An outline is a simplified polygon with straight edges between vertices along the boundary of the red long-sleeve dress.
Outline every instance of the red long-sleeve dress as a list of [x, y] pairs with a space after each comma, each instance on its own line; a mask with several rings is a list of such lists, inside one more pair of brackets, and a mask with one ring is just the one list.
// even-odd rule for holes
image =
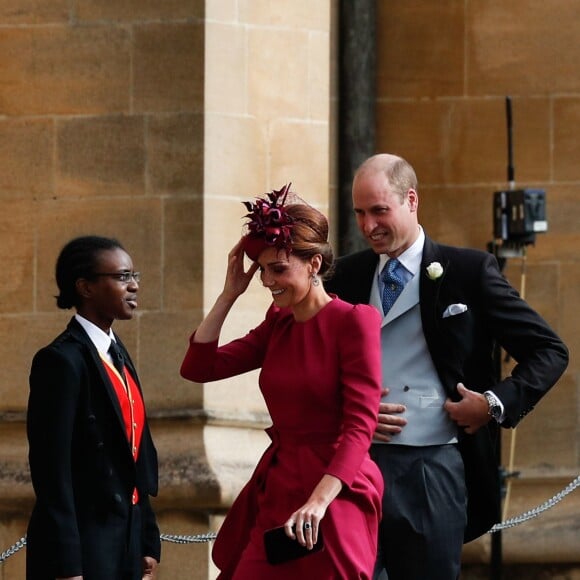
[[[201, 343], [191, 341], [181, 368], [182, 377], [198, 382], [212, 381], [236, 375], [261, 367], [259, 383], [273, 423], [268, 430], [272, 443], [262, 456], [253, 475], [232, 506], [221, 528], [213, 548], [213, 559], [222, 572], [220, 579], [346, 579], [371, 578], [375, 561], [383, 484], [382, 476], [368, 453], [377, 418], [381, 387], [380, 316], [376, 308], [366, 305], [354, 306], [334, 297], [315, 316], [304, 322], [296, 321], [290, 310], [271, 306], [264, 321], [244, 337], [218, 348], [217, 342]], [[331, 474], [343, 482], [343, 489], [331, 503], [321, 524], [326, 549], [294, 561], [273, 566], [267, 563], [263, 543], [263, 531], [283, 524], [294, 511], [304, 504], [324, 474]]]

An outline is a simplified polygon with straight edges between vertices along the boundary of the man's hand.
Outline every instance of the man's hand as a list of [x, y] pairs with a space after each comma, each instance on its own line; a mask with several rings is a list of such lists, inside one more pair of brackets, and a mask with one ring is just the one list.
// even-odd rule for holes
[[[384, 442], [390, 442], [393, 436], [398, 434], [407, 423], [406, 419], [399, 415], [407, 410], [403, 404], [389, 403], [385, 403], [381, 402], [379, 406], [378, 422], [374, 436], [374, 440]], [[381, 396], [384, 397], [389, 393], [389, 388], [382, 389]]]
[[462, 383], [458, 383], [457, 390], [462, 399], [458, 402], [454, 402], [449, 399], [446, 400], [444, 407], [450, 417], [459, 427], [463, 427], [466, 433], [471, 434], [475, 433], [479, 428], [488, 423], [491, 418], [488, 412], [489, 408], [488, 402], [483, 394], [467, 389]]
[[158, 562], [153, 557], [147, 556], [143, 556], [143, 573], [142, 580], [153, 580], [155, 576], [156, 566], [157, 568]]

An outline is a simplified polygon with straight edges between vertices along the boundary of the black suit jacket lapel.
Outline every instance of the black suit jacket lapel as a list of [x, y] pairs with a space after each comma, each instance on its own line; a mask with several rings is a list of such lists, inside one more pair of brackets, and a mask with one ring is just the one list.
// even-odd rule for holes
[[[456, 399], [457, 395], [452, 376], [447, 366], [452, 358], [452, 353], [446, 352], [446, 346], [445, 341], [441, 340], [440, 326], [441, 309], [440, 298], [450, 264], [448, 259], [441, 247], [426, 236], [422, 257], [420, 276], [420, 300], [421, 316], [424, 336], [434, 364], [440, 379], [446, 391], [451, 398]], [[433, 262], [439, 262], [443, 269], [442, 275], [433, 281], [427, 274], [427, 267]]]
[[[424, 333], [428, 343], [436, 331], [439, 321], [437, 307], [442, 286], [443, 285], [449, 264], [447, 259], [440, 252], [437, 245], [430, 238], [426, 237], [422, 256], [419, 287], [422, 321]], [[433, 281], [427, 274], [427, 267], [433, 262], [439, 262], [443, 268], [443, 272], [441, 276]]]
[[[93, 343], [80, 324], [73, 318], [69, 324], [68, 329], [72, 336], [84, 346], [87, 358], [92, 362], [93, 370], [99, 378], [108, 396], [113, 407], [123, 434], [125, 433], [125, 426], [119, 401], [113, 385], [105, 369], [104, 364], [98, 352]], [[128, 440], [124, 436], [124, 441]]]

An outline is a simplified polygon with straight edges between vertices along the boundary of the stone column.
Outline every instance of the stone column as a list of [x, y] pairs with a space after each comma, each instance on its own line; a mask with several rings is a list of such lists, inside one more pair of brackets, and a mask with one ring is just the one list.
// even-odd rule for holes
[[376, 29], [375, 0], [340, 0], [339, 76], [339, 127], [338, 131], [339, 149], [338, 254], [343, 255], [367, 247], [358, 230], [352, 209], [352, 179], [355, 171], [362, 161], [375, 152], [375, 109], [376, 91], [375, 87], [376, 45]]

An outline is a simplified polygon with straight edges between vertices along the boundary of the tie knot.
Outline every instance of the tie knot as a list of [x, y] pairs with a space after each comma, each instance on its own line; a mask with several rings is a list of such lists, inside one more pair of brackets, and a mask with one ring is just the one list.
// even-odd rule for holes
[[394, 273], [398, 267], [400, 263], [397, 258], [393, 258], [388, 260], [382, 271], [382, 279], [391, 279]]
[[111, 340], [110, 346], [108, 351], [111, 357], [113, 364], [122, 375], [122, 370], [124, 366], [123, 355], [117, 344], [114, 340]]
[[109, 353], [112, 355], [119, 356], [121, 355], [120, 350], [115, 340], [111, 339], [110, 345], [109, 348]]

